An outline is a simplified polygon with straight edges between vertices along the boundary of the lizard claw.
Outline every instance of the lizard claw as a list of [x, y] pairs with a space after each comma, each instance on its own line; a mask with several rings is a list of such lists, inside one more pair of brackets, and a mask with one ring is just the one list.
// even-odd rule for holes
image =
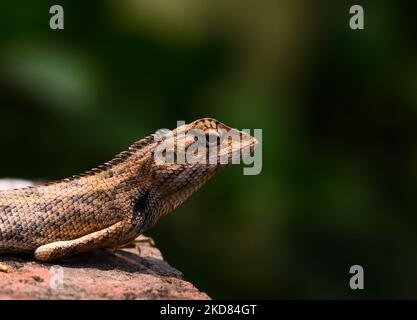
[[133, 242], [138, 244], [139, 243], [147, 243], [152, 246], [155, 246], [155, 242], [153, 238], [144, 236], [145, 235], [142, 235], [140, 236], [133, 241]]
[[145, 235], [141, 235], [133, 241], [138, 252], [138, 253], [140, 257], [142, 253], [141, 246], [142, 243], [147, 243], [151, 246], [155, 246], [155, 242], [153, 238], [144, 236]]
[[151, 246], [155, 246], [155, 242], [153, 238], [141, 235], [132, 241], [119, 246], [113, 247], [114, 248], [109, 248], [109, 253], [110, 251], [112, 255], [117, 256], [117, 251], [130, 248], [136, 248], [140, 256], [142, 252], [141, 248], [141, 244], [146, 243], [147, 243]]
[[147, 243], [151, 246], [155, 246], [155, 242], [153, 238], [144, 236], [143, 234], [132, 241], [116, 248], [115, 251], [120, 250], [126, 248], [136, 248], [138, 252], [139, 256], [140, 256], [142, 252], [141, 248], [141, 244], [146, 243]]
[[0, 263], [0, 272], [2, 272], [9, 273], [13, 271], [11, 267], [5, 264]]

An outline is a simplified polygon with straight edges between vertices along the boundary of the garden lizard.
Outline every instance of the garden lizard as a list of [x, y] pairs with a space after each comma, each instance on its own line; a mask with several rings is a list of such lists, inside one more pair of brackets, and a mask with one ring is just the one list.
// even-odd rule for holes
[[[132, 241], [150, 227], [161, 217], [175, 209], [222, 168], [230, 164], [233, 155], [249, 149], [252, 153], [258, 140], [248, 134], [229, 127], [214, 119], [205, 118], [175, 128], [169, 136], [165, 133], [170, 130], [161, 130], [133, 144], [129, 149], [103, 165], [79, 175], [46, 184], [0, 192], [0, 252], [25, 253], [33, 254], [38, 261], [50, 261], [68, 257], [78, 253], [106, 247], [117, 247]], [[179, 157], [178, 134], [198, 128], [207, 138], [204, 155], [208, 155], [208, 147], [213, 136], [217, 153], [215, 160], [208, 163], [200, 163], [156, 162], [155, 157], [158, 146], [171, 139], [173, 143], [175, 159]], [[238, 141], [227, 139], [226, 143], [221, 142], [220, 132], [238, 133], [242, 139]], [[197, 153], [191, 148], [197, 137], [187, 135], [184, 140], [185, 152]], [[222, 154], [230, 161], [225, 164], [219, 160]], [[5, 265], [0, 265], [0, 270], [6, 271]]]

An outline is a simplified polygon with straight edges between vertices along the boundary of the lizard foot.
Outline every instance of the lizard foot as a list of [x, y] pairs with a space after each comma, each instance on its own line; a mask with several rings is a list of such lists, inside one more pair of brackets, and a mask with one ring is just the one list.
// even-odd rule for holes
[[127, 248], [136, 248], [138, 251], [139, 255], [141, 255], [141, 250], [140, 245], [144, 243], [147, 243], [152, 246], [155, 246], [155, 242], [153, 238], [144, 236], [143, 234], [132, 241], [118, 247], [112, 249], [112, 252], [114, 256], [116, 252], [116, 251], [121, 250]]
[[153, 238], [144, 236], [145, 235], [142, 235], [140, 236], [133, 241], [133, 242], [137, 244], [142, 243], [147, 243], [152, 246], [155, 246], [155, 242]]
[[9, 273], [13, 271], [11, 267], [5, 264], [1, 263], [0, 264], [0, 272], [2, 272]]
[[151, 246], [155, 246], [155, 242], [153, 238], [144, 236], [145, 235], [141, 235], [132, 242], [135, 243], [135, 246], [138, 252], [139, 256], [142, 254], [141, 245], [141, 244], [146, 243], [150, 245]]

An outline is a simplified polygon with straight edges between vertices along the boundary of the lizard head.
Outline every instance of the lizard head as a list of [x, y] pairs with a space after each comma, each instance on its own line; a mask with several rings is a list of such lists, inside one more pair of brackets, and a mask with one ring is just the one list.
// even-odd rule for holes
[[221, 169], [231, 164], [238, 163], [246, 155], [253, 153], [257, 140], [245, 132], [234, 129], [214, 119], [204, 118], [188, 124], [182, 125], [173, 130], [158, 130], [153, 136], [154, 140], [152, 153], [152, 159], [147, 167], [147, 174], [151, 174], [152, 185], [147, 193], [148, 201], [147, 205], [152, 207], [153, 221], [176, 208], [211, 178]]
[[161, 165], [163, 169], [172, 168], [170, 165], [186, 165], [180, 167], [183, 169], [191, 166], [193, 170], [212, 168], [214, 169], [237, 163], [248, 153], [253, 153], [257, 140], [245, 132], [234, 129], [212, 118], [204, 118], [193, 122], [180, 126], [172, 131], [165, 129], [157, 131], [153, 138], [159, 143], [153, 153], [156, 166]]

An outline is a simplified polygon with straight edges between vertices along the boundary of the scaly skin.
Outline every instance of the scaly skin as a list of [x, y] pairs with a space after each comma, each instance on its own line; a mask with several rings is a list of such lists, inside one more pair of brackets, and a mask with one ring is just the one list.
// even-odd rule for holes
[[[36, 259], [44, 262], [67, 257], [77, 253], [105, 247], [117, 247], [133, 240], [151, 226], [161, 217], [177, 207], [214, 175], [218, 170], [227, 165], [218, 163], [210, 164], [180, 164], [176, 163], [156, 164], [154, 158], [154, 152], [160, 141], [153, 135], [139, 141], [104, 165], [78, 176], [39, 186], [0, 192], [0, 252], [33, 253]], [[222, 129], [227, 131], [234, 130], [213, 119], [205, 118], [181, 127], [182, 130], [201, 129], [207, 134], [213, 134]], [[250, 136], [247, 144], [230, 142], [223, 148], [218, 145], [220, 153], [226, 153], [230, 159], [232, 153], [247, 148], [253, 148], [257, 141]], [[186, 149], [194, 141], [187, 140]], [[179, 127], [173, 131], [176, 137]], [[249, 136], [242, 132], [239, 134]]]

